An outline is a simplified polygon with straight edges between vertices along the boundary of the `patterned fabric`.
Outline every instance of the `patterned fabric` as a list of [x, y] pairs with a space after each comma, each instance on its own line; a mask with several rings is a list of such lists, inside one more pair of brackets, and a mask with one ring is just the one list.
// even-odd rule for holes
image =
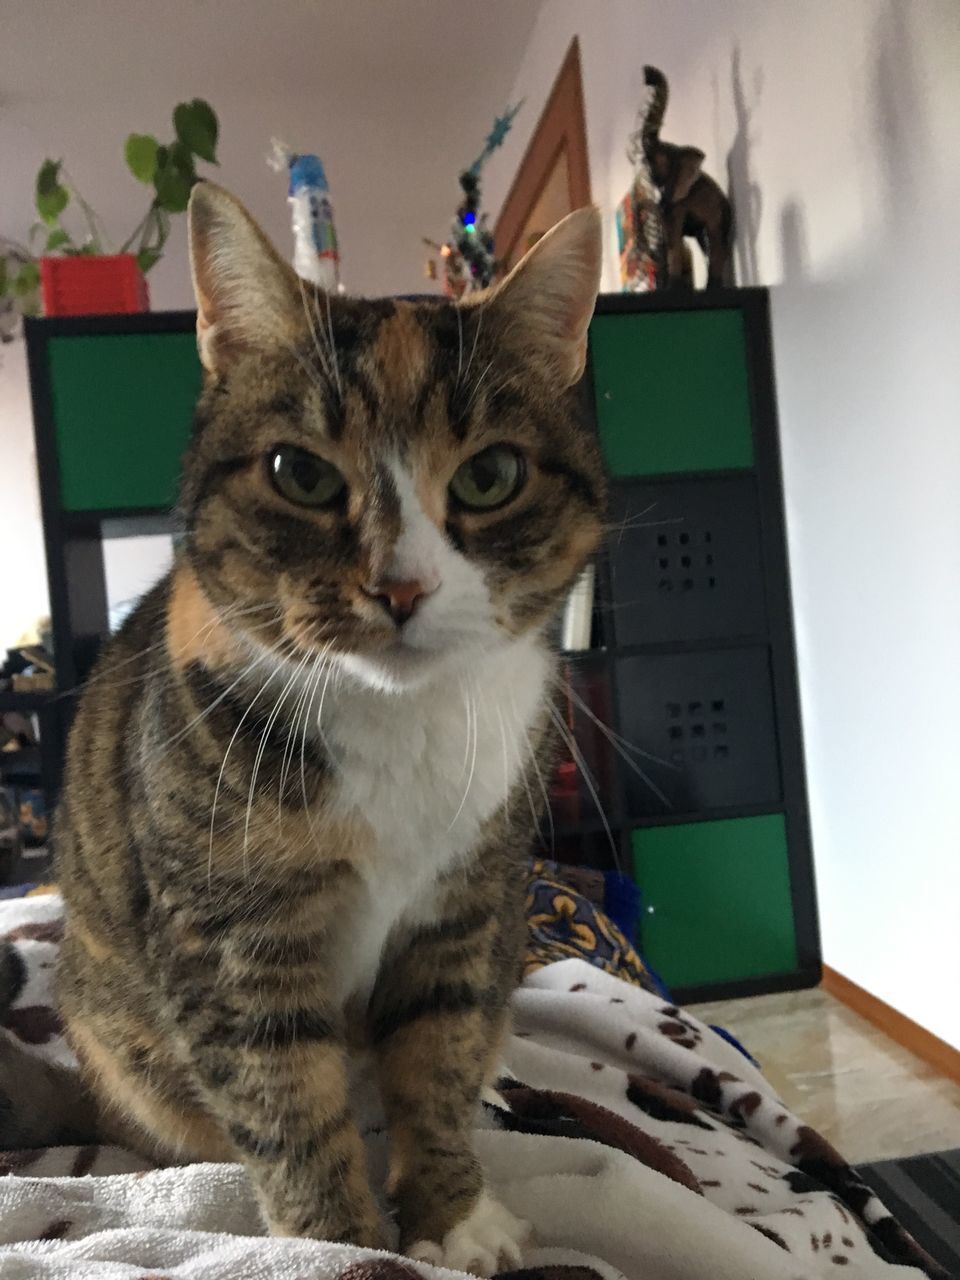
[[[474, 1142], [490, 1184], [513, 1211], [532, 1222], [534, 1233], [519, 1269], [498, 1280], [717, 1280], [830, 1280], [841, 1267], [848, 1280], [892, 1280], [947, 1276], [914, 1242], [860, 1177], [823, 1138], [787, 1111], [758, 1070], [693, 1015], [580, 959], [569, 959], [535, 970], [512, 1001], [513, 1031], [503, 1046], [498, 1085], [487, 1094]], [[137, 1280], [175, 1274], [179, 1280], [423, 1280], [452, 1280], [452, 1272], [338, 1244], [264, 1237], [251, 1185], [237, 1164], [200, 1164], [157, 1169], [141, 1157], [113, 1147], [70, 1147], [0, 1153], [0, 1231], [0, 1272], [29, 1280]], [[62, 903], [56, 894], [0, 903], [0, 937], [16, 951], [23, 981], [5, 1025], [32, 1052], [69, 1063], [53, 1009], [53, 962], [62, 924]], [[356, 1113], [375, 1178], [384, 1176], [387, 1140], [375, 1096], [360, 1093]], [[569, 924], [581, 945], [589, 939]]]
[[648, 991], [665, 994], [658, 979], [651, 973], [627, 938], [600, 908], [603, 904], [604, 882], [602, 873], [575, 867], [561, 867], [555, 862], [539, 859], [532, 861], [527, 887], [526, 910], [528, 937], [524, 969], [525, 978], [555, 961], [577, 958]]

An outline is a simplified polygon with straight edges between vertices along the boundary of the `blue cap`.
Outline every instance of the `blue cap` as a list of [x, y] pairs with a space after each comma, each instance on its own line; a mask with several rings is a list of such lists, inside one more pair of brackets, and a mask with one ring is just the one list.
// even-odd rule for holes
[[329, 188], [322, 163], [315, 154], [291, 155], [289, 166], [289, 195], [294, 195], [306, 188], [328, 191]]

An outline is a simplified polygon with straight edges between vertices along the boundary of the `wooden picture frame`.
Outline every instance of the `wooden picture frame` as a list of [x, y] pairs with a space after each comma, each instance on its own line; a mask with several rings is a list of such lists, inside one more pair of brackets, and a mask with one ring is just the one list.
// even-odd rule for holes
[[591, 203], [591, 196], [579, 42], [575, 36], [569, 47], [537, 125], [500, 212], [495, 229], [496, 256], [508, 271], [523, 255], [534, 241], [567, 213]]

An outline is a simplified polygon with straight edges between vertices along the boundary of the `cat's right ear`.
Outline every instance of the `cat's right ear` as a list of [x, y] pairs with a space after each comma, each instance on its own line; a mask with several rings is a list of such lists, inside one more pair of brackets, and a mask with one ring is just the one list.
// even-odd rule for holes
[[600, 284], [602, 251], [602, 224], [599, 209], [587, 206], [569, 214], [540, 239], [513, 270], [489, 295], [479, 295], [505, 319], [504, 340], [542, 365], [548, 372], [548, 376], [564, 388], [578, 381], [584, 370], [587, 352], [587, 333]]
[[303, 317], [303, 304], [292, 269], [283, 261], [246, 209], [227, 191], [205, 180], [194, 185], [188, 211], [190, 258], [197, 309], [197, 334], [201, 361], [208, 371], [221, 374], [234, 356], [243, 350], [266, 349], [294, 341]]

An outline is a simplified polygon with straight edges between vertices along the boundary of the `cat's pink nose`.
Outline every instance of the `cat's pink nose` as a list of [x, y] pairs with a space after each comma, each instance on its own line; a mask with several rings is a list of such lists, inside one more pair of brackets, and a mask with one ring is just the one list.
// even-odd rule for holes
[[419, 580], [403, 581], [384, 580], [361, 588], [366, 596], [380, 604], [386, 610], [397, 625], [402, 626], [414, 613], [421, 604], [435, 589]]

